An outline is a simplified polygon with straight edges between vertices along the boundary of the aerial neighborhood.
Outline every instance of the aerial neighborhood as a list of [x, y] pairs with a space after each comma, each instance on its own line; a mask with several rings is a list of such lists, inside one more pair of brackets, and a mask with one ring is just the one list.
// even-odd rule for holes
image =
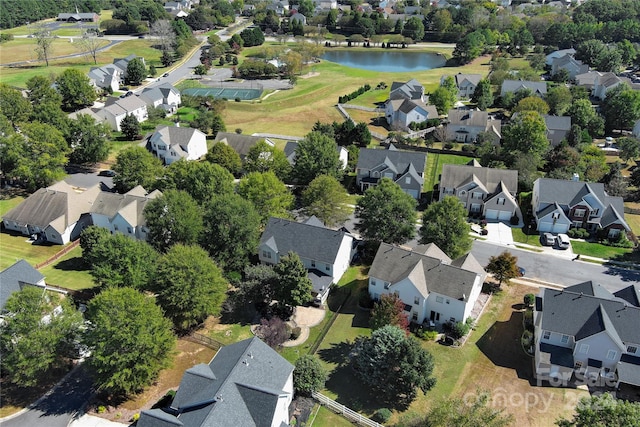
[[640, 418], [640, 0], [383, 0], [374, 2], [323, 0], [136, 0], [121, 2], [26, 0], [18, 7], [0, 1], [0, 424], [8, 426], [137, 426], [141, 427], [314, 426], [639, 426]]

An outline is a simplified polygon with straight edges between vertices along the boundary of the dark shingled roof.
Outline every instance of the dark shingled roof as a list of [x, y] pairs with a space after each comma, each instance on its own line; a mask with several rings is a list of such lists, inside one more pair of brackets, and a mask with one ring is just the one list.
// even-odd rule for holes
[[255, 136], [238, 134], [229, 132], [218, 132], [213, 142], [218, 142], [222, 141], [227, 143], [231, 147], [239, 154], [242, 161], [247, 156], [251, 148], [259, 141], [266, 138]]
[[567, 367], [572, 368], [574, 367], [574, 360], [573, 356], [572, 349], [558, 346], [547, 343], [541, 342], [540, 345], [540, 352], [548, 354], [549, 363], [555, 365]]
[[0, 272], [0, 309], [4, 308], [7, 301], [14, 292], [19, 292], [22, 288], [21, 284], [40, 286], [39, 283], [44, 280], [44, 276], [37, 270], [33, 267], [25, 260], [21, 259], [6, 269]]
[[3, 220], [10, 220], [39, 227], [44, 230], [50, 223], [56, 219], [67, 215], [68, 192], [64, 191], [59, 191], [46, 188], [41, 188], [35, 192], [17, 206], [3, 215]]
[[359, 154], [357, 168], [362, 169], [372, 169], [381, 164], [386, 162], [399, 173], [407, 170], [412, 164], [416, 171], [423, 173], [426, 161], [426, 153], [410, 151], [403, 151], [395, 149], [377, 149], [361, 148]]
[[261, 237], [260, 244], [266, 244], [282, 256], [284, 256], [290, 251], [297, 253], [300, 257], [321, 262], [332, 264], [335, 260], [344, 237], [347, 233], [341, 230], [334, 230], [330, 229], [310, 223], [300, 223], [284, 219], [271, 217], [269, 220]]
[[172, 404], [169, 413], [160, 414], [158, 410], [143, 411], [137, 425], [141, 427], [166, 427], [183, 425], [191, 427], [242, 426], [271, 427], [279, 396], [288, 394], [284, 390], [293, 371], [293, 366], [258, 338], [255, 337], [221, 348], [209, 364], [200, 364], [186, 371]]
[[633, 284], [614, 293], [615, 296], [624, 300], [637, 307], [640, 307], [640, 284]]
[[474, 271], [467, 270], [454, 264], [461, 264], [472, 265], [477, 268], [477, 261], [472, 260], [473, 256], [469, 254], [461, 261], [455, 260], [450, 265], [438, 259], [385, 243], [381, 243], [369, 272], [369, 276], [391, 283], [391, 286], [408, 276], [412, 276], [413, 282], [425, 297], [431, 292], [434, 292], [460, 300], [465, 300], [469, 297], [478, 273]]
[[413, 100], [420, 99], [424, 93], [424, 88], [416, 79], [412, 79], [406, 83], [402, 82], [392, 82], [389, 99], [399, 99], [404, 98]]
[[500, 190], [500, 184], [502, 181], [510, 193], [517, 194], [518, 175], [518, 171], [514, 170], [489, 168], [466, 165], [445, 164], [442, 171], [440, 188], [457, 188], [467, 183], [473, 178], [478, 181], [491, 193], [493, 193]]

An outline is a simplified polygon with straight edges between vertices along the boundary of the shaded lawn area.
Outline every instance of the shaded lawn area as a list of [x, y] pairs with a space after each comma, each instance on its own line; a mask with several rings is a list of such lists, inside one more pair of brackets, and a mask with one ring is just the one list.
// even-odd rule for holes
[[46, 284], [74, 290], [78, 290], [91, 288], [95, 286], [90, 270], [82, 258], [82, 248], [79, 246], [70, 251], [54, 263], [41, 269], [40, 271], [45, 277]]
[[64, 245], [47, 244], [49, 245], [34, 245], [28, 242], [29, 237], [13, 233], [5, 232], [0, 235], [0, 270], [5, 269], [20, 259], [24, 259], [33, 266], [37, 264], [45, 261], [63, 249]]
[[308, 425], [312, 425], [314, 427], [351, 427], [354, 425], [345, 418], [333, 412], [329, 409], [323, 406], [319, 406], [313, 410], [311, 416], [310, 414]]
[[640, 262], [640, 255], [636, 252], [635, 254], [631, 248], [618, 248], [605, 245], [598, 243], [592, 243], [572, 240], [571, 243], [573, 250], [576, 254], [597, 257], [610, 260], [634, 262]]

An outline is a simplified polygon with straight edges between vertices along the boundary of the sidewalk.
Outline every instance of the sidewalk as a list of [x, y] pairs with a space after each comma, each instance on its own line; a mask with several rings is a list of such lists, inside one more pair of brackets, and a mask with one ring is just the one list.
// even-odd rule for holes
[[129, 426], [131, 423], [122, 423], [110, 421], [99, 417], [85, 414], [78, 418], [71, 421], [68, 425], [70, 427], [118, 427]]

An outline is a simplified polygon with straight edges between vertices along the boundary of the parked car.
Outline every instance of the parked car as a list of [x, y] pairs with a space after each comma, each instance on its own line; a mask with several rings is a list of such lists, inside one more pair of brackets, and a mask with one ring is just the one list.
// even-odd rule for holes
[[556, 237], [553, 234], [549, 233], [543, 233], [541, 236], [541, 243], [546, 246], [554, 246], [556, 241]]
[[558, 234], [557, 239], [558, 244], [559, 248], [565, 250], [569, 248], [570, 246], [570, 242], [569, 237], [565, 234]]
[[116, 172], [112, 170], [103, 170], [98, 173], [99, 176], [114, 177], [116, 174]]
[[519, 277], [521, 277], [525, 276], [526, 271], [525, 269], [521, 267], [517, 267], [518, 271]]
[[168, 77], [169, 75], [169, 73], [167, 72], [163, 74], [162, 77]]

